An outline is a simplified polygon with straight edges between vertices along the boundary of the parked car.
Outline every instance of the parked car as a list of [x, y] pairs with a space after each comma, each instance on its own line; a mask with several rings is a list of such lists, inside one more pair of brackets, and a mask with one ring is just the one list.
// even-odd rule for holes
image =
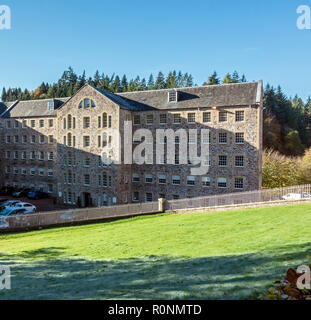
[[0, 207], [2, 203], [3, 205], [3, 203], [8, 201], [8, 199], [2, 198], [0, 198]]
[[307, 198], [311, 198], [311, 195], [309, 193], [305, 192], [301, 193], [290, 193], [286, 195], [285, 195], [281, 198], [284, 200], [299, 200]]
[[13, 207], [18, 203], [22, 201], [18, 200], [8, 200], [4, 202], [3, 202], [0, 207], [0, 211], [3, 211], [1, 210], [11, 207]]
[[14, 191], [12, 194], [13, 197], [26, 197], [31, 190], [32, 189], [26, 188], [24, 189], [22, 189], [18, 191]]
[[35, 200], [39, 199], [48, 198], [49, 196], [49, 194], [38, 190], [32, 190], [28, 192], [27, 197], [29, 199], [37, 199]]
[[20, 209], [14, 208], [7, 208], [9, 209], [4, 209], [6, 210], [0, 212], [0, 217], [6, 217], [10, 216], [21, 215], [30, 214], [30, 212], [27, 212], [27, 210], [23, 208], [18, 208]]
[[36, 206], [35, 206], [32, 204], [24, 202], [20, 202], [18, 203], [12, 208], [17, 209], [25, 209], [26, 211], [26, 213], [32, 213], [36, 212]]

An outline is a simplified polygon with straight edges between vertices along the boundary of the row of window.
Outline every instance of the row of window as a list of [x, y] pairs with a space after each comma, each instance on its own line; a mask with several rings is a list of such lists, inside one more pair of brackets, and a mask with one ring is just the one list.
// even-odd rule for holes
[[[98, 128], [111, 128], [112, 126], [112, 117], [111, 115], [107, 115], [107, 113], [103, 113], [102, 116], [98, 116], [98, 125], [97, 123]], [[76, 129], [76, 118], [69, 114], [67, 117], [63, 118], [63, 129]], [[91, 127], [91, 117], [87, 116], [82, 118], [82, 126], [85, 130]]]
[[[29, 142], [32, 144], [33, 144], [37, 143], [37, 139], [40, 144], [44, 144], [47, 142], [50, 144], [54, 144], [54, 140], [53, 135], [49, 135], [48, 137], [44, 136], [45, 135], [38, 135], [40, 136], [32, 135], [31, 136], [23, 135], [21, 137], [21, 141], [19, 135], [15, 135], [13, 136], [7, 135], [6, 138], [6, 143], [9, 144], [13, 142], [14, 143], [21, 143], [25, 144]], [[46, 140], [47, 137], [47, 141]]]
[[[18, 175], [16, 174], [27, 175], [32, 175], [32, 176], [37, 174], [40, 176], [45, 176], [45, 175], [49, 176], [53, 176], [54, 174], [54, 173], [53, 169], [49, 168], [51, 169], [46, 170], [43, 168], [37, 168], [39, 169], [34, 168], [26, 169], [28, 168], [23, 168], [13, 167], [13, 174]], [[10, 166], [6, 166], [5, 169], [5, 173], [7, 174], [11, 173], [11, 168]]]
[[[14, 160], [18, 160], [20, 156], [21, 161], [22, 160], [27, 160], [29, 155], [29, 159], [32, 160], [36, 160], [37, 158], [40, 160], [46, 160], [46, 156], [45, 152], [41, 151], [38, 152], [34, 151], [29, 152], [29, 153], [25, 151], [20, 151], [22, 152], [16, 151], [12, 152], [10, 151], [6, 151], [5, 154], [5, 158], [7, 159], [11, 159], [13, 153], [13, 158]], [[50, 161], [54, 160], [54, 153], [52, 152], [48, 152], [47, 155], [47, 160], [51, 160]]]
[[[156, 120], [154, 114], [146, 114], [144, 120], [141, 115], [134, 115], [134, 125], [140, 125], [144, 123], [147, 125], [153, 125]], [[191, 124], [195, 123], [199, 121], [197, 112], [189, 112], [188, 111], [186, 121]], [[202, 123], [212, 123], [212, 111], [207, 111], [202, 113]], [[218, 111], [218, 122], [222, 123], [228, 121], [228, 117], [229, 111]], [[182, 118], [181, 113], [172, 113], [171, 116], [171, 122], [174, 124], [182, 124]], [[245, 112], [242, 110], [235, 111], [235, 122], [243, 122], [245, 119]], [[168, 124], [169, 120], [169, 117], [167, 113], [159, 113], [159, 123], [163, 125]]]
[[[210, 177], [202, 176], [204, 177], [191, 176], [187, 176], [185, 183], [189, 186], [201, 185], [204, 187], [210, 187], [212, 182]], [[155, 179], [152, 174], [146, 174], [144, 177], [144, 182], [148, 184], [152, 184], [156, 182], [160, 184], [164, 185], [168, 183], [168, 178], [166, 174], [161, 174]], [[171, 180], [172, 185], [180, 186], [178, 185], [185, 185], [180, 175], [172, 175]], [[244, 187], [243, 178], [236, 177], [234, 184], [235, 189], [243, 189]], [[220, 188], [227, 188], [227, 178], [221, 177], [217, 179], [217, 186]], [[133, 182], [141, 182], [141, 178], [139, 174], [133, 174], [132, 179]], [[197, 180], [200, 179], [200, 181]]]
[[8, 182], [6, 182], [5, 185], [7, 187], [13, 186], [15, 190], [16, 189], [20, 189], [19, 188], [23, 189], [27, 188], [41, 190], [39, 191], [45, 192], [45, 191], [49, 193], [53, 193], [54, 189], [54, 185], [52, 184], [46, 184], [48, 185], [42, 184], [43, 183], [37, 185], [32, 183], [30, 184], [24, 183], [20, 184], [16, 182], [13, 182], [12, 184]]
[[15, 120], [6, 120], [6, 128], [9, 129], [13, 128], [17, 129], [21, 127], [20, 126], [23, 128], [25, 128], [29, 127], [34, 128], [37, 126], [40, 128], [44, 128], [47, 124], [48, 128], [52, 128], [54, 125], [54, 119], [42, 119], [36, 120], [32, 119], [34, 120], [22, 120], [21, 124], [19, 121]]

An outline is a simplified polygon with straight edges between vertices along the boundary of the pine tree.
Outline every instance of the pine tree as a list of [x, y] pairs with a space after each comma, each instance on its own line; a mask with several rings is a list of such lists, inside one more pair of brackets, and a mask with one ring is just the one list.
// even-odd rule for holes
[[164, 89], [165, 87], [165, 82], [163, 73], [160, 71], [158, 74], [157, 78], [155, 82], [154, 88], [157, 89]]
[[216, 71], [214, 71], [214, 72], [208, 79], [208, 81], [203, 83], [203, 86], [210, 85], [217, 85], [221, 82], [220, 81], [219, 79]]
[[148, 90], [152, 90], [154, 87], [155, 86], [153, 74], [150, 74], [147, 86], [148, 86]]

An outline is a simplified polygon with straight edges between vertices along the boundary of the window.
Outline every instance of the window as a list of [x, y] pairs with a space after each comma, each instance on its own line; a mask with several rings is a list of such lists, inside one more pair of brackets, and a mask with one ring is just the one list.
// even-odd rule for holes
[[194, 113], [188, 113], [187, 117], [188, 121], [188, 123], [195, 123], [196, 119], [196, 114]]
[[158, 179], [159, 177], [159, 184], [166, 184], [166, 175], [159, 175]]
[[101, 128], [101, 116], [98, 116], [98, 128]]
[[53, 127], [53, 119], [49, 119], [49, 126], [50, 128]]
[[178, 92], [175, 90], [171, 90], [173, 91], [169, 91], [168, 94], [168, 102], [177, 102]]
[[48, 184], [48, 193], [53, 193], [53, 185], [52, 184]]
[[54, 155], [53, 152], [49, 152], [49, 155], [48, 160], [53, 160], [54, 159]]
[[26, 153], [24, 150], [22, 153], [22, 160], [26, 160], [27, 156], [26, 157]]
[[32, 151], [30, 154], [30, 159], [33, 160], [35, 159], [35, 151]]
[[179, 154], [175, 154], [175, 165], [179, 165], [180, 163]]
[[218, 178], [218, 187], [221, 188], [227, 188], [227, 179], [225, 178]]
[[107, 138], [107, 134], [105, 133], [103, 133], [103, 137], [102, 146], [105, 147], [106, 147], [108, 143]]
[[83, 139], [83, 146], [85, 147], [89, 147], [90, 145], [90, 137], [88, 136], [84, 136]]
[[181, 122], [181, 115], [179, 112], [178, 114], [174, 114], [173, 116], [173, 120], [174, 124], [180, 124]]
[[160, 114], [160, 124], [167, 124], [167, 114]]
[[35, 120], [31, 120], [31, 127], [34, 128], [35, 128]]
[[91, 106], [91, 100], [87, 98], [83, 100], [83, 105], [85, 109], [88, 108], [92, 107]]
[[203, 112], [203, 123], [206, 123], [211, 122], [211, 112]]
[[19, 123], [16, 119], [14, 122], [14, 128], [19, 128]]
[[90, 184], [90, 175], [89, 174], [85, 174], [84, 177], [84, 184], [85, 186], [89, 186]]
[[22, 127], [25, 128], [27, 127], [27, 120], [23, 120], [22, 123]]
[[134, 202], [138, 202], [139, 200], [139, 193], [140, 192], [137, 191], [133, 192], [133, 200]]
[[90, 117], [84, 117], [83, 120], [83, 127], [86, 128], [90, 128]]
[[222, 167], [226, 167], [227, 165], [227, 156], [223, 155], [219, 156], [219, 166]]
[[40, 135], [40, 144], [44, 144], [45, 142], [45, 136], [44, 135]]
[[76, 119], [77, 118], [73, 117], [73, 129], [77, 128], [76, 127]]
[[22, 137], [22, 143], [27, 143], [27, 137], [28, 136], [24, 135]]
[[244, 144], [244, 133], [236, 133], [235, 136], [235, 140], [236, 144]]
[[27, 175], [27, 171], [26, 168], [22, 168], [22, 175]]
[[6, 159], [10, 159], [11, 154], [10, 151], [6, 151], [5, 155]]
[[31, 168], [30, 171], [30, 175], [35, 175], [35, 171], [36, 172], [34, 168]]
[[181, 179], [179, 175], [174, 175], [172, 178], [172, 184], [175, 185], [180, 185]]
[[180, 137], [179, 136], [175, 136], [175, 144], [178, 145], [180, 144]]
[[13, 171], [15, 175], [19, 173], [19, 169], [15, 167], [14, 166]]
[[236, 122], [243, 122], [244, 120], [244, 111], [236, 111], [235, 114], [235, 118]]
[[39, 120], [39, 127], [42, 128], [44, 127], [44, 120]]
[[48, 176], [53, 176], [53, 169], [49, 168], [51, 169], [48, 169]]
[[63, 129], [66, 129], [66, 118], [64, 118], [63, 121]]
[[244, 156], [236, 156], [235, 159], [235, 166], [238, 167], [244, 167]]
[[103, 187], [107, 187], [107, 174], [105, 173], [103, 173], [102, 178]]
[[32, 144], [36, 143], [36, 137], [37, 136], [33, 135], [31, 137], [31, 142]]
[[49, 135], [48, 138], [49, 144], [53, 144], [53, 135]]
[[243, 178], [235, 178], [235, 189], [243, 189], [244, 187], [244, 183]]
[[90, 165], [90, 158], [86, 157], [88, 158], [84, 158], [83, 165], [84, 163], [84, 167], [89, 167]]
[[139, 174], [135, 174], [134, 172], [132, 179], [133, 182], [140, 182], [140, 175]]
[[40, 152], [39, 155], [39, 160], [44, 160], [44, 152]]
[[16, 135], [14, 137], [14, 143], [18, 143], [19, 141], [19, 137], [20, 136]]
[[44, 169], [43, 168], [39, 168], [39, 174], [40, 176], [44, 176]]
[[14, 151], [14, 159], [18, 159], [18, 151]]
[[111, 128], [112, 126], [112, 116], [109, 116], [108, 119], [108, 127]]
[[210, 187], [211, 183], [211, 179], [208, 177], [202, 177], [202, 185], [205, 187]]
[[103, 113], [103, 128], [107, 128], [107, 113]]
[[152, 193], [146, 193], [146, 202], [152, 202], [153, 200], [153, 198]]
[[134, 125], [140, 125], [141, 123], [141, 119], [140, 115], [134, 115]]
[[146, 124], [148, 125], [152, 125], [153, 123], [153, 115], [151, 114], [147, 115], [146, 116]]
[[179, 195], [173, 195], [173, 200], [178, 200], [180, 198]]
[[227, 133], [219, 133], [219, 144], [227, 144]]
[[204, 131], [202, 133], [202, 140], [203, 144], [210, 144], [211, 140], [211, 133], [209, 130], [208, 132]]
[[71, 129], [72, 127], [72, 116], [70, 115], [69, 114], [67, 118], [68, 124], [68, 129]]
[[196, 137], [196, 132], [189, 132], [188, 135], [188, 144], [195, 144], [196, 142], [197, 135]]
[[195, 185], [195, 177], [193, 176], [188, 176], [187, 179], [187, 185], [191, 186]]
[[145, 177], [145, 182], [148, 183], [153, 183], [153, 178], [152, 174], [146, 174]]
[[219, 122], [226, 122], [227, 120], [227, 111], [220, 111], [219, 114]]
[[11, 136], [6, 136], [6, 143], [9, 143], [7, 144], [11, 143]]

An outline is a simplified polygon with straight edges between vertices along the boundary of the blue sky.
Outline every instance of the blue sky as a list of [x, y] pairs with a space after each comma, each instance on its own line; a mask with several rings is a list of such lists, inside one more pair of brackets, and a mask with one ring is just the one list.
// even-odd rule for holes
[[76, 0], [2, 0], [0, 4], [10, 5], [12, 13], [12, 30], [0, 30], [0, 87], [18, 87], [34, 89], [43, 81], [53, 82], [59, 78], [64, 70], [71, 66], [79, 74], [85, 69], [88, 75], [93, 75], [97, 69], [107, 74], [116, 73], [122, 75], [148, 77], [150, 73], [167, 72], [174, 69], [193, 74], [196, 83], [201, 85], [215, 69], [223, 77], [226, 72], [238, 71], [245, 74], [249, 81], [261, 79], [274, 85], [280, 84], [288, 95], [298, 94], [305, 99], [311, 94], [310, 78], [311, 74], [310, 54], [311, 50], [311, 30], [298, 30], [296, 26], [297, 15], [296, 10], [299, 5], [304, 4], [311, 6], [311, 0], [272, 0], [260, 0], [256, 1], [244, 0], [190, 0], [145, 1], [140, 0], [122, 1], [90, 0], [86, 1]]

